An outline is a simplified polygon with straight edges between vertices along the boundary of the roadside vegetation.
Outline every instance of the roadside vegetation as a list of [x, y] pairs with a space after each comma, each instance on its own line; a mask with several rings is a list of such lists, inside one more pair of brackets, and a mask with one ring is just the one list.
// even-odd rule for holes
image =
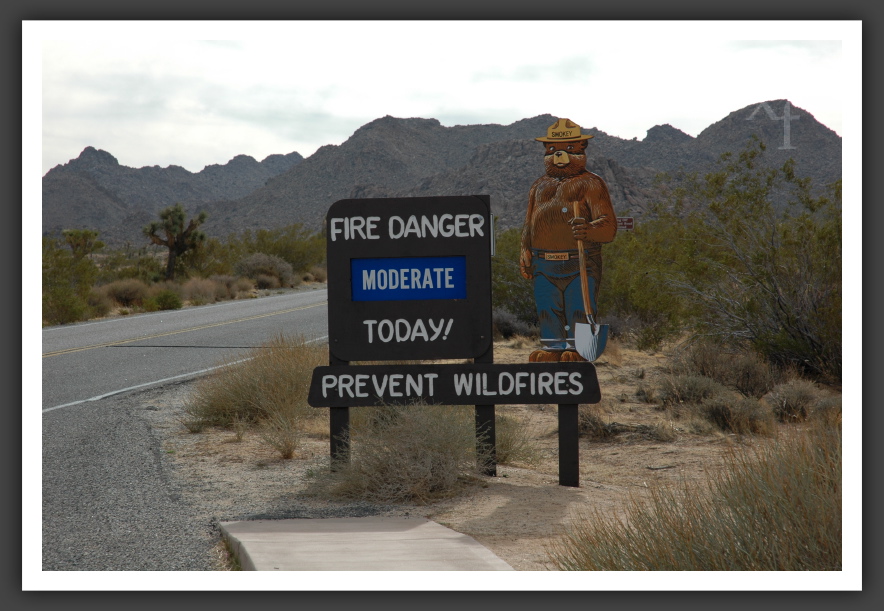
[[839, 571], [842, 567], [841, 425], [818, 418], [809, 425], [781, 437], [776, 443], [753, 451], [743, 449], [728, 454], [724, 465], [705, 484], [687, 483], [677, 487], [654, 487], [649, 498], [632, 497], [624, 518], [598, 511], [577, 516], [560, 539], [550, 545], [550, 557], [558, 570], [769, 571]]
[[325, 237], [307, 231], [297, 224], [274, 230], [246, 231], [239, 235], [230, 235], [224, 240], [207, 236], [198, 229], [207, 217], [202, 213], [189, 219], [182, 206], [178, 204], [160, 212], [159, 219], [144, 227], [145, 243], [110, 249], [102, 242], [97, 231], [87, 229], [65, 230], [60, 237], [44, 237], [42, 247], [42, 309], [44, 326], [76, 322], [110, 315], [178, 309], [186, 305], [203, 305], [219, 301], [254, 297], [261, 291], [295, 287], [304, 282], [325, 282]]

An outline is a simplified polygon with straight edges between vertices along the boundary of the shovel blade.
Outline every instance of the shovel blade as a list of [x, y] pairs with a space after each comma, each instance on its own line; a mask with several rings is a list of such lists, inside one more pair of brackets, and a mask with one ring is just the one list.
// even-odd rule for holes
[[608, 333], [608, 325], [604, 325], [589, 323], [575, 323], [575, 348], [578, 353], [588, 361], [592, 362], [599, 358], [605, 349]]

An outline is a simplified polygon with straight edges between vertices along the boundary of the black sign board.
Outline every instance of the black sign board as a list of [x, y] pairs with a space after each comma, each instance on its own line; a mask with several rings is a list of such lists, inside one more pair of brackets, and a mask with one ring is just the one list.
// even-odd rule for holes
[[600, 390], [594, 364], [586, 362], [564, 362], [558, 363], [492, 364], [373, 365], [349, 367], [316, 367], [314, 371], [307, 403], [314, 407], [371, 406], [401, 404], [410, 404], [420, 401], [427, 404], [451, 405], [502, 404], [591, 404], [601, 401]]
[[489, 196], [445, 197], [345, 199], [332, 204], [326, 218], [329, 309], [329, 347], [333, 357], [346, 362], [372, 360], [421, 360], [480, 357], [491, 345], [491, 310], [490, 261], [493, 232]]

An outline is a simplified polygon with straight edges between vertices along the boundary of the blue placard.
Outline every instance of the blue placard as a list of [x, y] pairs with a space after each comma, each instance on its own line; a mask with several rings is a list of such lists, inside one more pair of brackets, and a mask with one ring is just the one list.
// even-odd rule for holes
[[353, 301], [448, 300], [466, 298], [466, 257], [462, 256], [444, 257], [371, 258], [361, 259], [351, 259], [351, 284]]

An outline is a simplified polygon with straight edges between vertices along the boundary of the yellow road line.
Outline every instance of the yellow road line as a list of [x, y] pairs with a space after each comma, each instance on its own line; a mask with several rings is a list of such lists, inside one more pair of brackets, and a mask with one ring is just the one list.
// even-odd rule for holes
[[43, 353], [42, 357], [56, 356], [65, 354], [118, 345], [162, 337], [177, 334], [190, 332], [199, 330], [257, 319], [311, 308], [326, 305], [328, 301], [324, 301], [319, 303], [283, 310], [276, 312], [237, 319], [195, 327], [164, 333], [143, 336], [125, 340], [98, 344]]

